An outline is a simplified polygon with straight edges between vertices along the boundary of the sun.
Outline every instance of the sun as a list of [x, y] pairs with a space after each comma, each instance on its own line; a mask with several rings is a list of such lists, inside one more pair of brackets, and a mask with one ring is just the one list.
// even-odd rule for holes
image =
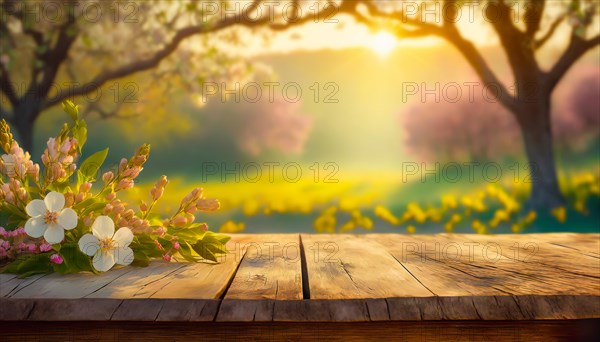
[[386, 31], [380, 31], [374, 35], [370, 45], [371, 49], [380, 56], [384, 57], [388, 55], [394, 50], [397, 44], [397, 41], [394, 35]]

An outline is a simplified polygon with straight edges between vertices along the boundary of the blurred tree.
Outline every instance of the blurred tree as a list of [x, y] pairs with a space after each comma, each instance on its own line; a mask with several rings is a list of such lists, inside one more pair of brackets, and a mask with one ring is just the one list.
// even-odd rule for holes
[[[589, 50], [600, 44], [600, 34], [589, 37], [591, 28], [597, 28], [599, 2], [595, 0], [573, 0], [560, 3], [542, 0], [518, 1], [495, 0], [468, 2], [455, 0], [402, 2], [403, 1], [345, 0], [337, 3], [338, 11], [353, 15], [357, 20], [375, 29], [385, 28], [392, 31], [400, 38], [417, 38], [431, 36], [443, 38], [458, 50], [474, 69], [484, 84], [497, 89], [497, 100], [514, 115], [521, 131], [528, 160], [534, 171], [532, 189], [529, 203], [533, 208], [544, 209], [558, 207], [565, 202], [559, 189], [553, 150], [551, 119], [551, 95], [559, 82], [574, 63]], [[463, 9], [467, 3], [483, 13], [485, 22], [491, 25], [499, 40], [508, 59], [515, 83], [514, 94], [502, 83], [473, 42], [466, 38], [457, 24], [461, 16], [469, 18], [468, 9]], [[565, 20], [571, 26], [567, 46], [553, 66], [546, 70], [541, 67], [536, 54], [555, 34]], [[549, 4], [564, 6], [559, 13], [553, 13], [545, 8]], [[515, 3], [519, 10], [515, 10]]]
[[568, 132], [564, 132], [563, 135], [573, 138], [578, 137], [584, 142], [590, 138], [597, 138], [600, 133], [600, 70], [596, 69], [591, 72], [581, 76], [580, 80], [575, 84], [565, 96], [567, 100], [564, 108], [557, 113], [559, 120], [558, 127], [563, 126], [562, 120], [571, 123], [567, 127], [573, 128]]
[[407, 112], [401, 114], [406, 136], [406, 143], [411, 152], [419, 155], [428, 159], [451, 161], [488, 161], [518, 150], [518, 127], [514, 119], [508, 114], [506, 109], [497, 103], [489, 103], [478, 97], [471, 101], [466, 97], [455, 103], [440, 102], [414, 103]]
[[[124, 79], [142, 71], [153, 71], [154, 79], [146, 84], [150, 87], [160, 87], [164, 90], [172, 88], [171, 82], [178, 82], [181, 88], [200, 92], [204, 81], [220, 82], [230, 76], [227, 66], [235, 63], [220, 52], [217, 41], [236, 45], [241, 40], [237, 32], [225, 29], [236, 26], [252, 28], [265, 27], [271, 30], [281, 30], [310, 21], [313, 16], [299, 17], [292, 21], [283, 19], [282, 13], [274, 13], [258, 9], [263, 0], [238, 2], [232, 1], [168, 1], [31, 0], [0, 0], [0, 88], [1, 92], [0, 115], [16, 128], [23, 146], [28, 150], [32, 148], [34, 123], [41, 113], [66, 99], [87, 95], [87, 103], [92, 102], [90, 110], [104, 117], [114, 117], [119, 111], [119, 105], [128, 101], [134, 93], [139, 91], [137, 82], [115, 83], [109, 100], [104, 99], [95, 103], [99, 91], [111, 81]], [[297, 0], [292, 0], [287, 14], [296, 12], [299, 7]], [[182, 42], [197, 36], [199, 41], [182, 48]], [[177, 53], [177, 58], [168, 58]], [[161, 63], [168, 59], [172, 63]]]
[[[264, 152], [274, 152], [288, 155], [301, 154], [312, 129], [312, 118], [299, 111], [302, 103], [287, 101], [280, 95], [274, 95], [272, 99], [267, 96], [261, 96], [257, 102], [240, 104], [230, 103], [228, 107], [229, 111], [225, 118], [218, 110], [207, 110], [203, 119], [203, 127], [198, 134], [205, 134], [226, 135], [228, 140], [234, 142], [240, 151], [251, 156], [257, 156]], [[265, 88], [264, 92], [269, 91]]]
[[[411, 152], [427, 159], [450, 161], [455, 160], [488, 161], [519, 152], [519, 127], [514, 117], [507, 115], [508, 111], [498, 103], [485, 101], [482, 97], [475, 97], [472, 101], [467, 97], [463, 97], [457, 102], [417, 102], [410, 105], [407, 110], [399, 115], [405, 129], [406, 143]], [[600, 135], [600, 69], [596, 67], [583, 67], [574, 69], [574, 74], [557, 90], [552, 113], [552, 133], [557, 147], [568, 150], [584, 149]]]

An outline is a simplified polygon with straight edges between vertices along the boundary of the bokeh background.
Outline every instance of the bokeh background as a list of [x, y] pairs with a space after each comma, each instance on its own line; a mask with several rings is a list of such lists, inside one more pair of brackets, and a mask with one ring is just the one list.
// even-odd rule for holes
[[[126, 201], [136, 206], [162, 174], [168, 175], [170, 181], [158, 210], [167, 212], [176, 210], [180, 199], [195, 186], [202, 186], [208, 196], [221, 199], [220, 212], [197, 217], [198, 222], [208, 222], [213, 231], [258, 233], [277, 232], [383, 232], [416, 233], [451, 232], [506, 233], [563, 231], [598, 232], [600, 228], [600, 78], [599, 49], [595, 45], [570, 68], [553, 93], [551, 118], [555, 160], [565, 204], [550, 208], [534, 208], [527, 204], [531, 183], [519, 125], [507, 109], [483, 94], [481, 80], [460, 53], [445, 40], [433, 37], [410, 39], [392, 35], [390, 29], [367, 27], [348, 14], [334, 13], [335, 23], [316, 19], [275, 32], [264, 25], [250, 28], [239, 25], [186, 38], [165, 58], [148, 69], [108, 80], [92, 93], [68, 97], [79, 105], [88, 122], [89, 136], [84, 156], [109, 146], [106, 171], [145, 142], [152, 146], [151, 156], [137, 182], [139, 186], [125, 194]], [[95, 22], [78, 16], [74, 41], [62, 58], [49, 98], [72, 87], [96, 80], [110, 71], [149, 57], [170, 43], [179, 30], [213, 12], [200, 1], [128, 1], [99, 4], [105, 13]], [[2, 1], [3, 25], [0, 60], [18, 95], [24, 95], [37, 68], [45, 68], [44, 47], [51, 49], [61, 31], [60, 21], [41, 18], [20, 19], [13, 11], [23, 2]], [[504, 50], [491, 25], [476, 15], [474, 22], [460, 22], [463, 34], [471, 39], [501, 80], [509, 85], [515, 82]], [[32, 154], [37, 161], [49, 136], [55, 135], [68, 118], [57, 105], [43, 108], [32, 126]], [[550, 67], [564, 53], [573, 25], [573, 17], [567, 17], [536, 55], [542, 68]], [[541, 27], [549, 27], [553, 16], [567, 15], [576, 1], [563, 1], [547, 7]], [[3, 92], [4, 116], [16, 115], [15, 107]], [[599, 29], [596, 8], [587, 31], [590, 36]], [[453, 84], [458, 84], [463, 93], [455, 102], [454, 91]], [[469, 98], [465, 84], [474, 84], [475, 94]], [[40, 43], [30, 31], [49, 36]], [[275, 86], [272, 99], [265, 85], [270, 81]], [[262, 95], [255, 100], [256, 84], [262, 86]], [[306, 14], [311, 3], [301, 2]], [[590, 4], [583, 0], [581, 12]], [[237, 95], [228, 93], [239, 87]]]

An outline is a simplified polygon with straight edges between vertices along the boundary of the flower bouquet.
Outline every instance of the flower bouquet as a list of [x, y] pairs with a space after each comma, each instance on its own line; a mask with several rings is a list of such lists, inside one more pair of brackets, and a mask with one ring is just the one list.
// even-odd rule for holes
[[24, 152], [12, 135], [5, 120], [0, 121], [0, 148], [4, 150], [0, 163], [0, 260], [6, 263], [1, 272], [18, 274], [22, 277], [48, 272], [71, 273], [86, 271], [97, 273], [108, 271], [115, 265], [129, 265], [146, 266], [152, 258], [161, 258], [168, 261], [180, 258], [192, 262], [217, 262], [217, 255], [227, 253], [225, 246], [230, 237], [210, 232], [206, 223], [195, 223], [195, 212], [211, 212], [219, 208], [218, 200], [205, 198], [201, 188], [194, 189], [182, 201], [176, 213], [168, 218], [152, 211], [161, 197], [168, 182], [166, 176], [162, 176], [150, 191], [149, 202], [141, 201], [137, 207], [127, 205], [117, 197], [120, 192], [134, 187], [134, 181], [142, 170], [150, 151], [149, 145], [142, 145], [130, 159], [122, 159], [115, 171], [108, 171], [97, 177], [108, 153], [107, 149], [92, 154], [80, 163], [78, 158], [87, 139], [87, 127], [73, 102], [65, 101], [62, 108], [72, 119], [71, 124], [65, 124], [57, 137], [48, 139], [47, 147], [41, 157], [42, 167], [32, 161], [28, 152]]

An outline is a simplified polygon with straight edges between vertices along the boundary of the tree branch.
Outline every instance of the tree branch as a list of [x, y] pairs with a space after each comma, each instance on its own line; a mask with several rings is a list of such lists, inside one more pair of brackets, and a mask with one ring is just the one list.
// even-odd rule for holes
[[573, 33], [569, 44], [565, 52], [551, 69], [545, 75], [546, 81], [550, 90], [553, 90], [560, 80], [575, 62], [589, 50], [596, 46], [600, 45], [600, 34], [588, 40], [586, 40]]
[[5, 67], [3, 63], [0, 63], [0, 72], [2, 76], [0, 79], [0, 89], [5, 95], [13, 107], [17, 104], [18, 100], [17, 96], [13, 87], [13, 84], [10, 78], [8, 71]]
[[[256, 8], [263, 0], [256, 0], [251, 7], [250, 5], [242, 15], [227, 17], [219, 21], [212, 26], [208, 26], [204, 24], [191, 26], [178, 30], [172, 39], [162, 48], [154, 53], [151, 57], [130, 63], [117, 68], [100, 73], [90, 81], [78, 87], [73, 88], [69, 93], [62, 93], [43, 103], [42, 109], [46, 109], [59, 103], [66, 99], [87, 94], [96, 90], [110, 80], [118, 79], [135, 73], [148, 70], [157, 66], [177, 49], [181, 42], [194, 35], [216, 32], [221, 30], [238, 24], [247, 27], [255, 27], [263, 25], [275, 31], [279, 31], [314, 20], [314, 16], [306, 16], [292, 22], [285, 24], [269, 23], [271, 19], [269, 16], [263, 17], [256, 20], [250, 20], [250, 12], [256, 9]], [[318, 14], [323, 14], [329, 12], [322, 10]]]
[[546, 0], [530, 0], [526, 2], [526, 7], [524, 15], [524, 20], [526, 28], [525, 35], [531, 40], [539, 30], [546, 3]]
[[41, 56], [45, 62], [42, 70], [43, 74], [42, 79], [38, 85], [34, 82], [32, 82], [32, 86], [36, 86], [40, 97], [45, 98], [55, 79], [61, 64], [67, 59], [70, 48], [77, 38], [77, 34], [73, 34], [69, 32], [70, 26], [75, 25], [74, 4], [72, 1], [68, 1], [65, 6], [70, 6], [67, 18], [64, 23], [60, 26], [58, 33], [58, 38], [53, 48], [48, 50]]
[[504, 106], [512, 111], [516, 110], [516, 105], [514, 97], [510, 94], [505, 86], [498, 78], [480, 53], [476, 48], [472, 42], [462, 37], [458, 31], [458, 30], [447, 32], [444, 36], [449, 42], [455, 46], [475, 71], [483, 83], [487, 86], [492, 86], [497, 87], [499, 94], [497, 94], [497, 98]]
[[558, 17], [557, 17], [553, 23], [551, 25], [546, 33], [539, 39], [534, 41], [534, 49], [538, 49], [542, 47], [553, 35], [556, 30], [560, 25], [564, 19], [565, 19], [566, 15], [562, 15]]

